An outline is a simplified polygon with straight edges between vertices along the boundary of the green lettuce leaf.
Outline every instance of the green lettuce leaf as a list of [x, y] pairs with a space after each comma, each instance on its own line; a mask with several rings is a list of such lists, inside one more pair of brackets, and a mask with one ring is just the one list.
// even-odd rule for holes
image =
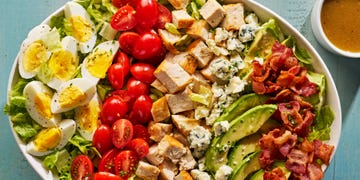
[[288, 47], [292, 48], [295, 56], [299, 61], [307, 66], [311, 66], [312, 60], [311, 58], [305, 49], [301, 48], [296, 45], [296, 41], [295, 37], [291, 36], [287, 37], [282, 43]]
[[334, 120], [334, 114], [332, 110], [329, 106], [325, 105], [327, 106], [323, 106], [317, 115], [312, 127], [311, 126], [311, 131], [308, 138], [311, 142], [312, 141], [316, 139], [322, 140], [322, 141], [331, 139], [330, 138], [330, 131], [331, 131], [330, 127]]
[[70, 155], [67, 151], [67, 150], [64, 149], [60, 151], [57, 151], [46, 156], [43, 161], [44, 166], [51, 170], [56, 170], [59, 174], [59, 178], [62, 179], [70, 179], [67, 177], [71, 177], [70, 171], [72, 159]]

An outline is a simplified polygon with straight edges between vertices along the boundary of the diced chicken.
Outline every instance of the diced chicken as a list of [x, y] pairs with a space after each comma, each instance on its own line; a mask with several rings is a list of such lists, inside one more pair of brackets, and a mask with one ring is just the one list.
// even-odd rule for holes
[[152, 145], [149, 149], [149, 151], [146, 157], [147, 160], [152, 164], [157, 166], [163, 162], [164, 160], [164, 156], [160, 155], [158, 151], [158, 144], [156, 144]]
[[211, 82], [215, 82], [215, 79], [211, 71], [210, 66], [210, 62], [207, 66], [200, 70], [200, 72], [203, 76], [204, 77]]
[[150, 135], [150, 139], [155, 140], [153, 141], [158, 142], [162, 140], [165, 135], [169, 135], [172, 131], [172, 125], [170, 124], [160, 123], [150, 122], [148, 126], [148, 131]]
[[208, 23], [204, 20], [197, 20], [187, 29], [186, 33], [190, 36], [195, 39], [201, 38], [204, 41], [209, 38], [209, 27]]
[[184, 146], [183, 144], [182, 144], [177, 140], [171, 136], [169, 135], [165, 135], [165, 137], [160, 141], [158, 146], [159, 152], [159, 154], [164, 156], [168, 158], [174, 163], [175, 163], [179, 162], [180, 158], [186, 154], [187, 150]]
[[162, 29], [158, 29], [158, 33], [161, 38], [163, 41], [163, 43], [167, 49], [171, 52], [175, 54], [178, 54], [179, 52], [174, 45], [176, 42], [180, 40], [181, 36], [182, 35], [174, 34], [173, 34], [166, 30]]
[[104, 39], [109, 40], [114, 40], [115, 37], [118, 31], [116, 31], [116, 30], [112, 28], [110, 24], [106, 22], [104, 22], [102, 27], [99, 33]]
[[[177, 114], [182, 115], [183, 115], [190, 118], [194, 118], [195, 117], [195, 113], [194, 110], [187, 110], [189, 111], [185, 111]], [[191, 90], [190, 87], [189, 89]]]
[[165, 158], [163, 162], [158, 166], [160, 170], [165, 169], [169, 170], [175, 173], [176, 175], [179, 171], [179, 170], [176, 164], [174, 163], [170, 160]]
[[153, 103], [151, 109], [152, 116], [154, 121], [157, 122], [161, 122], [167, 120], [170, 116], [170, 112], [167, 101], [165, 96], [162, 97], [154, 102]]
[[235, 3], [237, 4], [232, 4], [224, 5], [223, 7], [226, 13], [222, 23], [222, 27], [226, 29], [227, 31], [238, 30], [239, 30], [242, 25], [245, 24], [244, 15], [244, 5], [241, 3]]
[[178, 64], [167, 61], [162, 61], [162, 63], [158, 66], [154, 72], [155, 77], [168, 89], [169, 93], [174, 93], [184, 89], [191, 81], [192, 79], [190, 75]]
[[138, 164], [138, 166], [135, 172], [136, 176], [137, 176], [145, 180], [157, 180], [160, 172], [160, 169], [157, 167], [146, 162], [142, 161], [141, 160]]
[[205, 67], [210, 61], [212, 59], [213, 55], [212, 51], [208, 48], [208, 47], [203, 41], [199, 39], [199, 40], [194, 41], [188, 48], [188, 52], [194, 57], [196, 58], [199, 66], [201, 68]]
[[172, 171], [168, 169], [161, 169], [160, 172], [159, 176], [159, 180], [173, 180], [175, 177], [175, 173]]
[[173, 10], [172, 13], [172, 23], [179, 29], [183, 28], [187, 28], [191, 26], [195, 20], [195, 19], [188, 14], [185, 9], [180, 9], [182, 10]]
[[172, 121], [180, 132], [184, 135], [187, 136], [189, 135], [191, 130], [198, 126], [200, 126], [200, 121], [195, 119], [186, 117], [182, 115], [172, 115]]
[[189, 148], [187, 148], [187, 153], [180, 159], [179, 164], [179, 168], [181, 171], [184, 170], [190, 170], [195, 168], [196, 164], [196, 162]]
[[180, 171], [180, 173], [173, 179], [176, 180], [193, 180], [192, 176], [187, 171], [183, 170], [184, 171]]
[[223, 0], [223, 4], [231, 4], [242, 3], [243, 0]]
[[196, 59], [191, 55], [187, 52], [182, 52], [182, 53], [175, 55], [172, 59], [173, 62], [175, 62], [181, 66], [187, 73], [192, 74], [194, 73], [197, 67], [198, 63]]
[[203, 86], [211, 89], [211, 85], [210, 87], [208, 80], [206, 80], [204, 76], [198, 71], [196, 71], [192, 76], [193, 80], [189, 85], [188, 87], [193, 91], [191, 92], [195, 92], [195, 93], [199, 92], [200, 88], [200, 86]]
[[155, 79], [151, 84], [151, 86], [163, 93], [167, 93], [168, 91], [164, 85], [157, 79]]
[[181, 133], [177, 130], [175, 130], [172, 135], [172, 136], [185, 146], [188, 147], [190, 146], [190, 144], [186, 137]]
[[169, 3], [176, 9], [185, 9], [189, 3], [189, 0], [168, 0]]
[[210, 26], [214, 28], [218, 26], [223, 19], [225, 15], [225, 11], [223, 7], [215, 0], [209, 0], [200, 8], [199, 12], [204, 19], [210, 24]]
[[189, 97], [192, 92], [191, 91], [189, 88], [185, 88], [185, 90], [181, 92], [174, 94], [166, 94], [165, 96], [166, 98], [170, 109], [173, 114], [177, 114], [177, 113], [186, 111], [194, 109], [194, 103]]

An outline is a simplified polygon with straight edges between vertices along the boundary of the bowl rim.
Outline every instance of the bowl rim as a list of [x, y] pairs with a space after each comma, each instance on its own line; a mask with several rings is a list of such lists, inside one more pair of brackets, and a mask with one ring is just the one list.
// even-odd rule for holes
[[329, 40], [324, 31], [322, 26], [321, 19], [321, 13], [323, 5], [326, 0], [316, 0], [314, 4], [311, 14], [311, 25], [313, 33], [315, 36], [318, 42], [325, 48], [331, 52], [340, 55], [351, 58], [360, 58], [360, 52], [353, 52], [344, 50], [339, 48]]
[[[263, 22], [271, 18], [275, 19], [283, 32], [290, 35], [295, 36], [297, 44], [306, 49], [314, 61], [312, 62], [316, 72], [320, 72], [326, 76], [327, 86], [326, 88], [327, 92], [326, 101], [332, 108], [334, 112], [335, 118], [332, 124], [331, 129], [331, 136], [330, 141], [324, 141], [334, 146], [334, 150], [329, 163], [333, 161], [339, 142], [341, 134], [342, 118], [341, 108], [339, 96], [333, 79], [326, 65], [320, 56], [314, 48], [304, 36], [296, 29], [282, 17], [273, 11], [261, 4], [252, 0], [242, 0], [246, 8], [250, 9], [256, 13]], [[51, 171], [46, 169], [43, 165], [41, 160], [27, 153], [26, 149], [26, 145], [20, 139], [12, 127], [12, 122], [9, 115], [8, 118], [11, 127], [10, 127], [17, 144], [21, 152], [32, 167], [39, 176], [43, 179], [58, 179], [58, 176]], [[9, 103], [10, 96], [13, 85], [17, 82], [17, 78], [19, 78], [18, 65], [19, 51], [14, 61], [9, 75], [8, 84], [7, 103]], [[65, 4], [52, 13], [44, 20], [39, 24], [49, 24], [51, 17], [61, 15], [64, 13]], [[323, 166], [323, 170], [327, 170], [327, 166]]]

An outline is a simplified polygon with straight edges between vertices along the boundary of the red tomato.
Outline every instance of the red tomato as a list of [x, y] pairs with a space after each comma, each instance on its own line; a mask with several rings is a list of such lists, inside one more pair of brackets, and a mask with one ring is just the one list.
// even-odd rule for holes
[[121, 175], [119, 176], [126, 179], [128, 178], [133, 174], [138, 162], [139, 161], [135, 152], [128, 150], [123, 150], [115, 157], [114, 161], [115, 169], [115, 174], [117, 175]]
[[[136, 97], [138, 97], [131, 93], [127, 90], [115, 90], [110, 93], [110, 96], [120, 96], [124, 101], [127, 105], [128, 107], [132, 107]], [[135, 78], [131, 78], [129, 79], [133, 79]], [[128, 85], [127, 86], [128, 88]]]
[[130, 67], [130, 60], [127, 54], [123, 52], [118, 52], [115, 59], [115, 63], [119, 63], [123, 65], [124, 75], [125, 76], [129, 73]]
[[164, 59], [166, 55], [167, 51], [164, 45], [162, 45], [160, 52], [155, 56], [151, 58], [144, 60], [146, 62], [151, 64], [155, 66], [159, 66], [157, 65], [160, 64]]
[[158, 19], [159, 15], [158, 2], [157, 4], [156, 0], [135, 0], [135, 6], [136, 12], [135, 16], [137, 21], [140, 26], [146, 29], [151, 29], [156, 23]]
[[125, 72], [123, 64], [119, 63], [114, 63], [116, 64], [112, 64], [108, 70], [107, 74], [109, 75], [107, 76], [110, 83], [114, 89], [121, 89], [123, 86], [124, 82]]
[[153, 73], [154, 73], [155, 69], [155, 67], [149, 64], [145, 63], [135, 63], [130, 67], [130, 71], [133, 76], [134, 77], [139, 80], [146, 83], [152, 83], [156, 78]]
[[[132, 77], [132, 78], [129, 79], [126, 86], [127, 90], [131, 96], [132, 96], [136, 98], [140, 96], [141, 95], [145, 95], [149, 94], [150, 90], [150, 85], [143, 82]], [[136, 100], [135, 98], [134, 101]]]
[[139, 60], [144, 60], [152, 58], [160, 54], [162, 50], [162, 41], [159, 36], [155, 33], [150, 32], [146, 32], [146, 33], [141, 34], [140, 38], [136, 41], [135, 45], [134, 45], [132, 54], [134, 57], [135, 58]]
[[94, 174], [93, 179], [94, 180], [123, 180], [125, 179], [121, 177], [108, 172], [98, 172]]
[[152, 120], [152, 116], [151, 112], [152, 102], [151, 98], [147, 95], [141, 95], [135, 100], [131, 113], [132, 113], [131, 120], [143, 124], [145, 124]]
[[135, 16], [136, 12], [133, 7], [129, 5], [125, 5], [125, 6], [120, 7], [117, 12], [113, 15], [111, 19], [110, 24], [112, 27], [114, 29], [118, 31], [124, 31], [129, 30], [135, 27], [137, 23]]
[[112, 0], [112, 4], [116, 7], [119, 8], [129, 3], [131, 0]]
[[102, 109], [100, 115], [101, 122], [104, 124], [112, 125], [115, 121], [121, 118], [125, 117], [126, 114], [128, 110], [128, 106], [120, 96], [111, 96], [104, 100]]
[[76, 158], [72, 161], [71, 168], [71, 176], [73, 180], [80, 180], [87, 179], [91, 179], [93, 174], [93, 166], [92, 162], [87, 155], [79, 155], [75, 157]]
[[[116, 149], [111, 149], [103, 155], [99, 162], [98, 167], [98, 171], [103, 172], [107, 172], [114, 173], [114, 159], [117, 154], [118, 154], [118, 150]], [[111, 138], [110, 139], [111, 141]]]
[[93, 136], [92, 144], [102, 155], [114, 147], [112, 143], [111, 136], [111, 128], [107, 125], [105, 124], [101, 124], [96, 130]]
[[125, 147], [128, 142], [132, 139], [133, 135], [133, 126], [131, 122], [129, 120], [125, 119], [120, 119], [116, 121], [115, 121], [112, 127], [112, 141], [116, 148], [121, 148]]
[[147, 128], [145, 126], [138, 124], [133, 126], [134, 132], [133, 136], [134, 140], [136, 138], [141, 138], [145, 140], [149, 145], [150, 143], [150, 135]]
[[127, 145], [126, 148], [136, 153], [138, 158], [140, 159], [146, 156], [149, 152], [149, 145], [144, 139], [140, 138], [134, 138], [136, 139], [132, 139]]
[[119, 37], [119, 41], [120, 47], [125, 53], [132, 54], [135, 44], [140, 38], [140, 35], [134, 32], [126, 31], [128, 32], [121, 33]]
[[172, 20], [172, 15], [168, 8], [167, 8], [161, 4], [159, 3], [158, 2], [159, 16], [159, 17], [155, 25], [154, 26], [155, 29], [164, 29], [166, 23], [170, 23]]

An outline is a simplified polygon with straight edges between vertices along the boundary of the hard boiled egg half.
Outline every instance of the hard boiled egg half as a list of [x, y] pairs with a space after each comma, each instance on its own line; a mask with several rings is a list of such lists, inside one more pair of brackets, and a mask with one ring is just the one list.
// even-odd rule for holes
[[80, 106], [87, 104], [93, 97], [96, 93], [96, 88], [95, 84], [84, 78], [76, 78], [68, 81], [62, 84], [59, 89], [54, 95], [52, 99], [51, 106], [51, 111], [54, 113], [59, 113], [68, 111]]
[[33, 81], [29, 83], [24, 87], [23, 94], [26, 99], [25, 106], [28, 112], [32, 119], [33, 119], [39, 124], [44, 127], [53, 127], [57, 126], [60, 120], [61, 116], [60, 114], [53, 113], [51, 110], [51, 103], [53, 95], [53, 94], [52, 90], [41, 82], [39, 81]]
[[106, 41], [101, 43], [96, 47], [94, 49], [84, 60], [81, 66], [81, 73], [83, 78], [88, 78], [91, 82], [96, 83], [102, 78], [105, 78], [107, 70], [111, 66], [113, 59], [119, 48], [119, 44], [118, 41], [114, 41], [110, 40], [112, 41]]
[[82, 53], [87, 53], [91, 51], [94, 47], [96, 42], [97, 37], [95, 28], [95, 24], [91, 20], [90, 16], [84, 8], [84, 7], [79, 4], [75, 2], [67, 2], [64, 9], [65, 17], [69, 22], [71, 24], [72, 36], [77, 40], [79, 44], [79, 48]]
[[27, 144], [27, 152], [35, 156], [43, 156], [48, 154], [54, 151], [55, 150], [61, 149], [67, 144], [69, 140], [74, 134], [76, 129], [76, 125], [74, 121], [75, 120], [68, 119], [64, 119], [66, 120], [62, 120], [58, 127], [54, 127], [46, 128], [42, 129], [35, 137], [34, 140]]
[[29, 33], [27, 37], [23, 42], [20, 49], [19, 58], [18, 60], [19, 64], [19, 73], [22, 78], [29, 79], [35, 76], [38, 72], [42, 63], [46, 62], [49, 58], [51, 54], [51, 53], [48, 49], [45, 42], [42, 39], [45, 35], [51, 31], [51, 29], [48, 25], [44, 24], [41, 24], [41, 25], [34, 27]]

